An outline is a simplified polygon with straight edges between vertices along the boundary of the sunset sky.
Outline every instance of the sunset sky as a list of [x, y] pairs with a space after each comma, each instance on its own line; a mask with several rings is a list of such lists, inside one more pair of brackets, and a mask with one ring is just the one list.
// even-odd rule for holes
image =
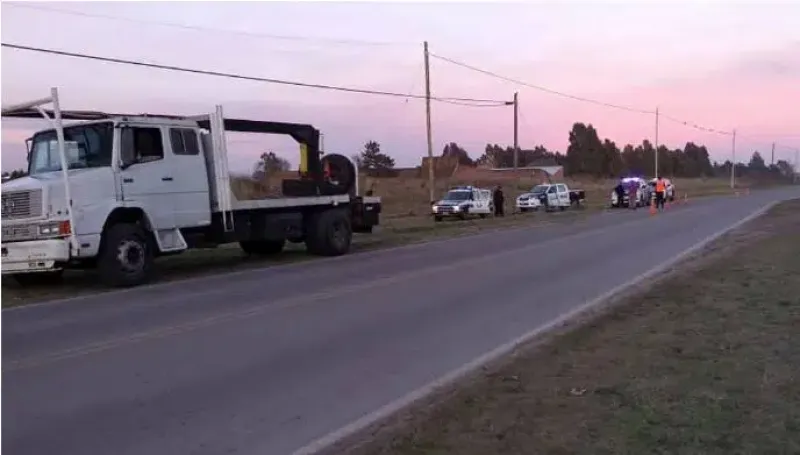
[[[364, 3], [182, 2], [2, 3], [2, 42], [254, 76], [418, 94], [424, 93], [422, 40], [428, 40], [433, 53], [549, 89], [607, 103], [661, 112], [672, 118], [726, 131], [737, 129], [737, 160], [747, 161], [756, 148], [769, 161], [769, 145], [777, 140], [776, 159], [794, 161], [800, 138], [800, 2], [565, 2], [557, 3]], [[323, 131], [326, 151], [352, 155], [373, 139], [402, 166], [414, 166], [426, 152], [424, 100], [343, 93], [177, 73], [75, 59], [2, 48], [2, 101], [4, 105], [46, 96], [51, 86], [60, 87], [63, 109], [192, 114], [210, 112], [221, 103], [230, 117], [309, 123]], [[516, 90], [520, 98], [520, 146], [542, 145], [565, 152], [569, 129], [575, 121], [590, 123], [619, 146], [655, 136], [655, 116], [585, 103], [509, 83], [432, 58], [431, 73], [433, 96], [510, 100]], [[439, 154], [446, 142], [456, 141], [477, 158], [487, 143], [512, 144], [512, 109], [505, 107], [467, 107], [433, 102], [434, 153]], [[273, 150], [296, 164], [297, 148], [290, 138], [229, 135], [233, 170], [248, 171], [262, 151]], [[661, 117], [658, 141], [674, 149], [690, 141], [707, 145], [716, 161], [731, 158], [731, 137], [693, 129]], [[2, 169], [24, 167], [24, 141], [41, 123], [5, 119], [2, 124]], [[280, 39], [263, 35], [288, 35], [305, 39]], [[330, 40], [370, 41], [362, 44], [334, 42]]]

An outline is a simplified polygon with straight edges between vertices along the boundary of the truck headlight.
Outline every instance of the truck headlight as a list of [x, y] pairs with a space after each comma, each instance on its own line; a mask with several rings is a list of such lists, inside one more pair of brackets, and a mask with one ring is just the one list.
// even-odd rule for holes
[[71, 231], [71, 227], [69, 221], [61, 221], [57, 222], [49, 222], [39, 225], [39, 234], [45, 236], [51, 236], [68, 235]]

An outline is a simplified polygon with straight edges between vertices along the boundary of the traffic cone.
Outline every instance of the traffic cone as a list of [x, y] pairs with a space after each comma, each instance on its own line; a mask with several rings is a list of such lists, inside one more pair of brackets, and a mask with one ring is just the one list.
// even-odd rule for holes
[[657, 211], [655, 205], [655, 201], [653, 200], [651, 200], [650, 209], [649, 211], [650, 215], [656, 215], [657, 213]]

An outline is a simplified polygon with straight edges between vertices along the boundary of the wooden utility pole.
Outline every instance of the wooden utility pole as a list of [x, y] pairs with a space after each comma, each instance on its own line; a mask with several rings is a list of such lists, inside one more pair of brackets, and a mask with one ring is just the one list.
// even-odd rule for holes
[[428, 41], [424, 41], [424, 62], [426, 109], [426, 121], [428, 161], [429, 198], [431, 204], [435, 204], [435, 184], [434, 163], [432, 139], [431, 116], [431, 100], [430, 75]]
[[735, 189], [735, 176], [736, 154], [736, 131], [734, 128], [732, 135], [732, 149], [731, 170], [730, 183], [731, 189]]
[[771, 158], [771, 165], [774, 165], [775, 163], [775, 142], [772, 143]]
[[518, 131], [518, 92], [514, 92], [513, 107], [514, 111], [513, 116], [513, 140], [514, 144], [513, 157], [513, 168], [516, 170], [518, 167], [519, 154]]
[[657, 107], [655, 111], [655, 140], [654, 163], [654, 178], [657, 178], [659, 175], [658, 165], [659, 159], [658, 151], [659, 145], [659, 108]]

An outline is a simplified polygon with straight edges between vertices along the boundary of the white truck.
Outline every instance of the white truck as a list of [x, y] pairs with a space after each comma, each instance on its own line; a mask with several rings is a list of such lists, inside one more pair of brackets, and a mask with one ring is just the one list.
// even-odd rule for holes
[[485, 218], [493, 213], [493, 209], [492, 190], [468, 186], [460, 186], [450, 189], [442, 199], [434, 203], [431, 208], [431, 213], [435, 221], [441, 221], [446, 217], [456, 217], [461, 219], [465, 219], [471, 216], [478, 216], [481, 218]]
[[585, 202], [585, 191], [570, 189], [567, 184], [561, 183], [551, 183], [538, 185], [532, 188], [530, 192], [518, 196], [516, 201], [517, 209], [522, 212], [530, 210], [538, 210], [539, 207], [544, 207], [546, 211], [558, 209], [562, 211], [572, 206], [579, 206]]
[[[103, 281], [110, 286], [134, 286], [150, 279], [155, 257], [180, 253], [190, 248], [213, 247], [236, 241], [246, 253], [260, 255], [277, 254], [287, 242], [304, 242], [309, 253], [327, 256], [343, 255], [349, 251], [353, 232], [370, 232], [379, 221], [381, 198], [358, 196], [357, 169], [346, 156], [319, 153], [319, 131], [309, 125], [224, 118], [221, 105], [213, 113], [194, 117], [111, 114], [60, 110], [56, 88], [48, 98], [3, 109], [3, 116], [30, 118], [45, 117], [53, 128], [37, 132], [28, 141], [28, 176], [2, 184], [2, 274], [15, 276], [22, 285], [58, 278], [65, 267], [97, 268]], [[301, 162], [298, 179], [282, 181], [282, 197], [256, 200], [237, 200], [230, 187], [225, 131], [291, 135], [300, 145]], [[64, 127], [63, 120], [84, 120]], [[52, 112], [42, 108], [52, 103]]]

